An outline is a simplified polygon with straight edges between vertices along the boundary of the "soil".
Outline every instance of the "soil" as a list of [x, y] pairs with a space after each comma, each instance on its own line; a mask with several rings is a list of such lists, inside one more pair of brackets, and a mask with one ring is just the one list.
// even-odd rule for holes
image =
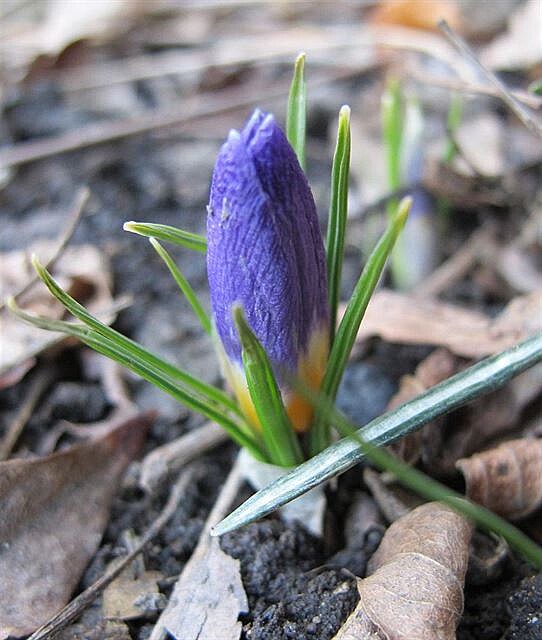
[[[145, 136], [57, 156], [18, 169], [0, 193], [1, 251], [23, 248], [39, 237], [55, 238], [78, 186], [88, 184], [92, 193], [89, 209], [73, 239], [74, 244], [92, 242], [111, 256], [115, 294], [133, 294], [133, 304], [119, 316], [115, 327], [171, 360], [186, 365], [193, 373], [212, 383], [220, 378], [212, 343], [206, 339], [174, 283], [146, 240], [122, 232], [122, 222], [134, 219], [174, 224], [195, 232], [204, 232], [207, 191], [213, 162], [223, 135], [189, 138], [175, 131], [167, 137]], [[353, 496], [364, 489], [361, 470], [358, 466], [340, 479], [336, 488], [331, 540], [317, 540], [300, 526], [270, 518], [222, 538], [222, 548], [241, 562], [242, 577], [251, 609], [242, 621], [245, 640], [331, 640], [358, 600], [353, 574], [363, 577], [367, 561], [379, 542], [383, 529], [374, 528], [355, 546], [346, 546], [342, 531], [345, 514]], [[485, 585], [466, 583], [464, 615], [458, 630], [458, 640], [533, 640], [542, 638], [542, 579], [511, 555], [499, 574]], [[229, 444], [198, 460], [195, 480], [184, 497], [179, 510], [145, 553], [145, 567], [162, 572], [161, 591], [166, 597], [196, 545], [201, 529], [235, 456], [235, 447]], [[51, 368], [51, 384], [30, 420], [19, 443], [18, 456], [39, 451], [40, 443], [61, 419], [86, 424], [105, 418], [111, 408], [100, 382], [86, 374], [81, 346], [65, 350]], [[360, 425], [381, 414], [403, 374], [410, 373], [431, 349], [387, 344], [375, 340], [362, 359], [349, 365], [339, 395], [338, 405]], [[53, 82], [21, 88], [4, 105], [5, 128], [12, 142], [50, 136], [105, 117], [68, 100]], [[123, 534], [128, 529], [140, 534], [153, 522], [166, 500], [168, 486], [152, 497], [144, 495], [136, 486], [137, 462], [127, 475], [114, 507], [100, 548], [81, 580], [81, 590], [92, 583], [113, 559], [125, 553]], [[158, 408], [160, 414], [150, 433], [146, 451], [171, 440], [203, 422], [146, 383], [130, 378], [131, 395], [140, 408]], [[326, 146], [334, 114], [328, 96], [310, 110], [309, 173], [323, 221], [327, 207], [329, 163]], [[467, 279], [446, 293], [445, 298], [485, 309], [502, 307], [503, 300], [486, 292], [479, 282]], [[502, 212], [487, 207], [475, 215], [458, 209], [443, 254], [460, 245], [471, 229], [489, 216], [499, 223]], [[168, 248], [197, 292], [205, 296], [205, 260], [173, 246]], [[62, 635], [66, 638], [105, 638], [98, 603]], [[0, 393], [0, 435], [24, 396], [28, 384], [27, 379]], [[345, 268], [345, 296], [351, 289], [359, 270], [362, 251], [348, 247]], [[153, 84], [144, 82], [133, 87], [133, 98], [142, 110], [160, 99]], [[129, 624], [132, 639], [146, 640], [164, 602], [146, 618]], [[362, 216], [351, 221], [353, 247], [362, 233]], [[352, 87], [344, 87], [339, 103], [347, 102]], [[237, 113], [239, 126], [248, 113]], [[73, 441], [65, 435], [60, 444]]]

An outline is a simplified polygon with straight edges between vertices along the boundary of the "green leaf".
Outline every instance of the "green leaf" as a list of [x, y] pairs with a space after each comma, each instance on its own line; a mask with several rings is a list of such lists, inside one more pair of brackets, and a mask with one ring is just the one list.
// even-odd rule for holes
[[107, 338], [91, 328], [83, 324], [62, 321], [31, 315], [18, 308], [13, 298], [7, 301], [9, 309], [25, 322], [46, 330], [57, 331], [77, 338], [82, 342], [99, 353], [108, 357], [134, 372], [191, 409], [205, 416], [223, 427], [234, 441], [250, 450], [253, 455], [261, 460], [266, 461], [266, 457], [249, 426], [234, 417], [229, 416], [227, 408], [218, 405], [180, 386], [177, 381], [166, 375], [150, 362], [136, 356], [113, 340]]
[[444, 163], [451, 164], [457, 153], [457, 147], [455, 141], [455, 135], [461, 123], [462, 117], [462, 99], [459, 93], [453, 93], [448, 113], [446, 131], [447, 129], [447, 139], [443, 157]]
[[[321, 386], [321, 390], [329, 399], [334, 400], [362, 320], [371, 297], [383, 271], [386, 261], [392, 250], [399, 234], [406, 222], [412, 201], [408, 196], [402, 200], [394, 217], [389, 224], [387, 229], [371, 254], [360, 276], [340, 324], [330, 353], [323, 381]], [[311, 455], [317, 454], [329, 444], [330, 438], [329, 424], [325, 418], [317, 414], [310, 432], [310, 441]]]
[[150, 238], [150, 243], [164, 262], [181, 290], [192, 307], [205, 332], [210, 335], [212, 331], [212, 327], [211, 322], [205, 310], [199, 301], [195, 292], [169, 254], [160, 244], [155, 238]]
[[491, 511], [473, 502], [427, 475], [403, 462], [388, 452], [383, 448], [377, 447], [363, 439], [356, 430], [356, 427], [331, 405], [325, 411], [328, 419], [333, 421], [341, 435], [352, 439], [364, 454], [365, 458], [381, 470], [393, 474], [400, 483], [430, 501], [437, 501], [446, 504], [462, 515], [470, 519], [483, 529], [496, 534], [503, 538], [538, 569], [542, 571], [542, 548], [521, 531]]
[[[403, 118], [403, 100], [401, 88], [399, 81], [394, 78], [390, 78], [382, 98], [381, 109], [383, 136], [386, 149], [388, 181], [388, 185], [391, 192], [397, 191], [401, 185], [401, 153]], [[394, 198], [390, 203], [388, 210], [390, 217], [394, 214], [397, 204]]]
[[234, 320], [242, 347], [243, 366], [251, 398], [261, 425], [263, 438], [271, 460], [274, 464], [285, 467], [295, 466], [303, 460], [302, 452], [296, 435], [284, 408], [280, 391], [277, 384], [267, 355], [263, 347], [246, 322], [242, 307], [237, 305], [232, 310]]
[[305, 53], [301, 53], [296, 59], [293, 77], [288, 98], [287, 123], [286, 130], [288, 140], [295, 151], [301, 167], [305, 170], [305, 151], [306, 129], [306, 85], [304, 74]]
[[[531, 338], [516, 346], [478, 363], [430, 389], [416, 398], [377, 418], [357, 432], [364, 441], [379, 445], [385, 445], [418, 429], [425, 424], [457, 408], [482, 395], [495, 390], [526, 369], [542, 361], [542, 331]], [[214, 528], [213, 535], [220, 535], [238, 528], [265, 516], [323, 482], [346, 471], [364, 459], [365, 453], [358, 443], [348, 437], [339, 441], [251, 497], [242, 505]]]
[[340, 291], [344, 249], [344, 241], [348, 207], [348, 195], [351, 143], [350, 120], [350, 110], [349, 106], [343, 106], [340, 111], [339, 116], [337, 140], [332, 168], [331, 183], [331, 196], [327, 238], [327, 267], [329, 294], [330, 316], [330, 346], [334, 340]]
[[129, 221], [124, 224], [122, 229], [142, 236], [155, 238], [172, 243], [177, 244], [189, 249], [197, 251], [202, 253], [206, 253], [207, 247], [207, 240], [201, 235], [185, 231], [172, 226], [161, 224]]
[[71, 314], [102, 335], [126, 349], [131, 355], [151, 364], [165, 375], [184, 385], [193, 392], [208, 399], [208, 401], [217, 403], [240, 417], [243, 417], [239, 408], [233, 400], [225, 393], [211, 385], [197, 379], [186, 372], [163, 360], [134, 341], [124, 336], [117, 331], [101, 322], [90, 313], [60, 287], [43, 267], [36, 258], [33, 258], [33, 264], [38, 274], [54, 297], [58, 299]]

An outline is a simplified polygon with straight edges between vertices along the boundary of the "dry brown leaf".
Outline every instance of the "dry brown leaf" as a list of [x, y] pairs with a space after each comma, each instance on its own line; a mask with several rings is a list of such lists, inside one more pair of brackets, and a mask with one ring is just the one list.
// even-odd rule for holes
[[45, 622], [67, 602], [89, 560], [95, 553], [108, 520], [110, 506], [123, 471], [140, 449], [151, 420], [147, 413], [128, 421], [104, 437], [81, 444], [43, 458], [30, 460], [17, 459], [0, 463], [0, 576], [0, 639], [28, 634]]
[[[53, 275], [66, 290], [79, 299], [93, 312], [111, 309], [113, 305], [108, 261], [98, 249], [90, 245], [81, 245], [66, 249], [53, 268]], [[65, 339], [64, 335], [39, 329], [24, 323], [4, 308], [0, 312], [0, 325], [2, 337], [2, 348], [0, 352], [0, 387], [2, 382], [7, 386], [19, 378], [9, 375], [12, 371], [19, 369], [25, 371], [21, 366], [46, 349]], [[48, 242], [41, 242], [33, 245], [26, 250], [5, 253], [0, 256], [0, 300], [16, 291], [33, 277], [34, 271], [30, 263], [29, 256], [34, 252], [44, 264], [56, 248], [56, 243]], [[42, 283], [37, 283], [19, 299], [19, 304], [29, 312], [54, 318], [61, 318], [64, 314], [64, 309], [51, 295]], [[114, 319], [111, 314], [106, 320]]]
[[145, 616], [147, 612], [145, 604], [149, 601], [159, 601], [165, 597], [160, 594], [157, 582], [164, 577], [162, 573], [155, 571], [145, 571], [140, 575], [135, 575], [132, 565], [130, 566], [103, 591], [103, 615], [105, 619], [120, 620], [133, 620]]
[[191, 559], [175, 588], [173, 596], [175, 602], [170, 602], [170, 610], [164, 624], [170, 634], [178, 640], [215, 640], [219, 629], [221, 640], [239, 640], [243, 624], [237, 619], [241, 613], [248, 611], [248, 604], [241, 578], [239, 560], [233, 559], [221, 550], [218, 538], [212, 538], [202, 554], [196, 554]]
[[464, 474], [466, 485], [466, 494], [472, 500], [505, 517], [513, 520], [526, 517], [538, 509], [542, 503], [542, 439], [519, 439], [506, 442], [497, 447], [458, 461], [455, 466]]
[[[438, 349], [433, 352], [418, 365], [413, 375], [406, 375], [401, 378], [399, 389], [388, 404], [387, 411], [391, 410], [405, 403], [419, 395], [431, 387], [445, 380], [457, 372], [459, 367], [458, 359], [447, 349]], [[402, 459], [412, 464], [418, 461], [421, 453], [422, 443], [426, 442], [433, 452], [441, 439], [441, 426], [444, 419], [440, 419], [427, 424], [419, 430], [409, 434], [390, 446], [391, 450]]]
[[375, 294], [369, 304], [358, 334], [358, 342], [377, 335], [386, 341], [407, 344], [422, 344], [446, 347], [456, 355], [472, 358], [480, 358], [500, 352], [516, 344], [542, 329], [542, 291], [513, 299], [495, 320], [479, 312], [469, 310], [436, 300], [430, 300], [382, 289]]
[[455, 630], [463, 610], [463, 585], [467, 567], [472, 526], [469, 522], [449, 508], [438, 503], [427, 503], [417, 508], [394, 523], [389, 527], [379, 547], [369, 563], [370, 576], [357, 582], [361, 600], [334, 640], [364, 640], [370, 638], [385, 640], [455, 640]]

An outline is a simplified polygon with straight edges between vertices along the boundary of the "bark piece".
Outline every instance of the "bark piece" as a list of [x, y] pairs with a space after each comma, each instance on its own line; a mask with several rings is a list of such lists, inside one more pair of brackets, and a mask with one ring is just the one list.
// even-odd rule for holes
[[108, 520], [110, 507], [121, 476], [126, 467], [140, 449], [151, 420], [147, 414], [128, 421], [105, 436], [40, 459], [26, 460], [18, 459], [0, 463], [0, 571], [0, 639], [27, 634], [45, 622], [67, 602], [89, 560], [95, 553]]
[[497, 447], [458, 461], [455, 465], [465, 477], [467, 496], [474, 501], [503, 516], [512, 520], [524, 518], [534, 512], [542, 503], [542, 439], [518, 439], [506, 442]]
[[424, 299], [383, 289], [376, 293], [369, 304], [357, 337], [359, 342], [376, 335], [387, 341], [408, 344], [422, 344], [446, 347], [456, 355], [471, 358], [480, 358], [497, 353], [510, 347], [542, 329], [542, 291], [513, 299], [495, 319], [478, 312], [435, 300]]
[[456, 627], [463, 610], [463, 585], [467, 567], [472, 526], [469, 522], [449, 508], [438, 503], [427, 503], [417, 508], [391, 525], [369, 564], [370, 577], [358, 581], [360, 602], [334, 640], [365, 640], [370, 638], [385, 640], [454, 640]]

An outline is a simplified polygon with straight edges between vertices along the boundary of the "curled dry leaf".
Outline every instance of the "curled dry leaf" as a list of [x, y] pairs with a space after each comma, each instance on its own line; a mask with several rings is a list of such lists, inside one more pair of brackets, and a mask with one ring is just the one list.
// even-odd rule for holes
[[370, 337], [378, 336], [387, 341], [408, 344], [423, 344], [447, 347], [455, 355], [472, 358], [480, 358], [497, 353], [514, 345], [542, 329], [542, 291], [514, 298], [494, 320], [481, 312], [472, 311], [436, 300], [421, 299], [412, 295], [403, 294], [383, 289], [376, 293], [369, 304], [358, 334], [358, 341], [362, 341]]
[[519, 439], [506, 442], [497, 447], [458, 461], [456, 465], [465, 477], [467, 497], [508, 519], [519, 519], [529, 515], [542, 505], [542, 439]]
[[43, 458], [29, 460], [17, 459], [0, 463], [0, 576], [0, 639], [28, 634], [46, 621], [67, 602], [89, 560], [95, 553], [108, 520], [110, 508], [120, 477], [128, 464], [139, 451], [152, 418], [146, 413], [128, 421], [105, 436]]
[[[399, 389], [387, 405], [387, 412], [405, 403], [419, 395], [431, 387], [445, 380], [457, 372], [459, 368], [459, 360], [448, 349], [438, 349], [433, 352], [418, 365], [413, 375], [406, 375], [401, 378]], [[433, 451], [441, 439], [441, 427], [443, 418], [427, 424], [421, 429], [406, 436], [390, 446], [391, 450], [402, 459], [413, 464], [418, 461], [424, 444]], [[425, 457], [431, 456], [430, 450]]]
[[361, 600], [334, 640], [414, 640], [455, 640], [455, 630], [463, 609], [463, 585], [467, 567], [472, 526], [469, 522], [449, 508], [438, 503], [427, 503], [417, 508], [391, 525], [369, 564], [370, 576], [357, 582]]
[[[90, 245], [82, 245], [66, 249], [53, 268], [53, 275], [66, 290], [81, 301], [93, 312], [98, 312], [112, 309], [113, 303], [111, 292], [109, 267], [107, 259], [98, 249]], [[19, 378], [8, 374], [17, 369], [24, 373], [25, 368], [20, 366], [29, 361], [41, 352], [65, 339], [64, 335], [42, 330], [22, 322], [4, 307], [0, 312], [0, 319], [3, 347], [0, 351], [0, 387], [15, 383]], [[44, 263], [56, 248], [56, 243], [48, 242], [39, 242], [26, 250], [5, 253], [0, 256], [0, 296], [2, 300], [16, 291], [33, 277], [34, 273], [28, 257], [35, 252]], [[20, 305], [32, 313], [58, 319], [64, 316], [64, 309], [51, 295], [40, 281], [19, 299]], [[105, 320], [110, 321], [114, 319], [111, 313]]]

